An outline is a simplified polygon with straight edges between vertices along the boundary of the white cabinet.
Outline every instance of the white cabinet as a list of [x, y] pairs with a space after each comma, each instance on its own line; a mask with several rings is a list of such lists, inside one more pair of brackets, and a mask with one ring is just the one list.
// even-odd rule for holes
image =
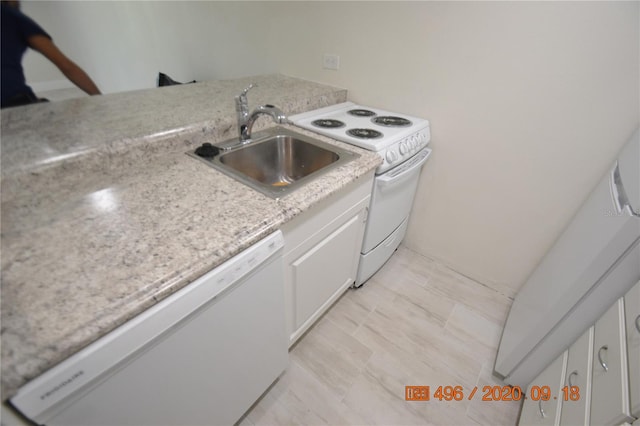
[[[631, 424], [639, 426], [640, 412], [640, 281], [623, 297], [617, 300], [579, 339], [575, 341], [563, 355], [551, 364], [529, 385], [522, 411], [519, 424], [552, 425], [626, 425]], [[559, 405], [531, 400], [531, 386], [551, 386], [552, 395], [557, 397]], [[570, 395], [571, 386], [578, 386], [580, 396], [574, 402], [569, 398], [565, 399], [565, 394]], [[563, 381], [562, 388], [557, 389], [553, 388], [560, 377]]]
[[352, 284], [354, 279], [353, 268], [355, 255], [359, 253], [358, 241], [361, 236], [365, 210], [361, 208], [352, 215], [347, 215], [344, 222], [338, 228], [291, 263], [289, 267], [292, 274], [292, 281], [295, 285], [296, 301], [295, 311], [296, 327], [300, 327], [320, 309], [331, 296], [344, 287]]
[[366, 217], [373, 183], [373, 171], [337, 193], [329, 197], [283, 226], [282, 230], [285, 237], [285, 303], [287, 332], [290, 347], [355, 281], [366, 221]]
[[626, 323], [627, 344], [629, 371], [629, 383], [631, 408], [632, 415], [637, 418], [640, 418], [640, 280], [627, 294], [624, 298]]
[[623, 298], [619, 300], [595, 323], [593, 357], [591, 409], [591, 423], [595, 425], [615, 425], [636, 419], [630, 417], [628, 378]]
[[[572, 426], [585, 425], [589, 425], [590, 392], [591, 382], [593, 338], [594, 328], [591, 327], [575, 342], [571, 346], [568, 351], [566, 377], [564, 384], [567, 390], [566, 392], [567, 399], [563, 393], [557, 396], [562, 399], [561, 418], [560, 425]], [[574, 398], [570, 398], [572, 389], [575, 385], [577, 392], [573, 392]]]
[[[520, 418], [519, 425], [558, 425], [561, 412], [561, 388], [563, 385], [566, 371], [567, 353], [566, 351], [547, 367], [529, 386], [525, 394], [526, 398], [524, 402]], [[546, 401], [539, 397], [541, 394], [546, 392], [551, 397]]]

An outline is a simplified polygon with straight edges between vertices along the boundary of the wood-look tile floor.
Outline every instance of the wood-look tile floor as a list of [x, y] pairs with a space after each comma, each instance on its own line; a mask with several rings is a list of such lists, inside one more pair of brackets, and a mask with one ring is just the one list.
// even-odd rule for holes
[[[290, 351], [290, 362], [286, 371], [241, 420], [240, 425], [399, 425], [403, 424], [462, 425], [515, 425], [521, 405], [516, 402], [482, 402], [482, 387], [504, 385], [491, 374], [502, 327], [512, 300], [508, 297], [401, 246], [392, 258], [360, 289], [347, 291], [337, 302]], [[471, 402], [465, 397], [462, 401], [434, 401], [433, 393], [438, 386], [462, 386], [466, 397], [477, 385], [478, 389]], [[406, 385], [429, 385], [433, 396], [429, 402], [405, 401]]]

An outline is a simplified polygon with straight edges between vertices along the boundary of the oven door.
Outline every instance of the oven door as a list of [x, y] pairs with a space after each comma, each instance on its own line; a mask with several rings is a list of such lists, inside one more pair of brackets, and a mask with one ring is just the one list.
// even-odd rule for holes
[[432, 151], [428, 148], [424, 148], [404, 163], [380, 175], [375, 178], [373, 191], [363, 245], [362, 253], [367, 253], [378, 245], [393, 232], [409, 216], [418, 182], [421, 167], [428, 159]]

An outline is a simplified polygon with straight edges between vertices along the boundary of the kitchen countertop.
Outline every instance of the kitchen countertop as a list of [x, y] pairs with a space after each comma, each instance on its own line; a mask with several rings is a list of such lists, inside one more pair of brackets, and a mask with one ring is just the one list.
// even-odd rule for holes
[[[280, 75], [274, 75], [167, 87], [2, 110], [1, 300], [2, 400], [12, 397], [19, 387], [272, 232], [303, 211], [376, 168], [382, 161], [377, 155], [297, 128], [293, 129], [361, 154], [360, 158], [323, 175], [285, 197], [273, 200], [184, 154], [204, 141], [217, 142], [237, 135], [233, 97], [251, 82], [259, 83], [249, 94], [250, 107], [271, 102], [290, 115], [347, 100], [345, 90]], [[261, 117], [255, 130], [272, 125]]]

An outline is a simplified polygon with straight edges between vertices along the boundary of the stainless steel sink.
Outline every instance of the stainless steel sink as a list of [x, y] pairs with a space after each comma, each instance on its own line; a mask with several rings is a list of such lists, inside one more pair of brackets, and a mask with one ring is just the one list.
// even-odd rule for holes
[[[200, 157], [191, 152], [189, 154], [260, 192], [273, 198], [282, 197], [324, 173], [359, 157], [359, 155], [341, 148], [281, 127], [276, 127], [253, 135], [252, 142], [221, 153], [211, 158]], [[222, 147], [228, 143], [220, 143]]]

